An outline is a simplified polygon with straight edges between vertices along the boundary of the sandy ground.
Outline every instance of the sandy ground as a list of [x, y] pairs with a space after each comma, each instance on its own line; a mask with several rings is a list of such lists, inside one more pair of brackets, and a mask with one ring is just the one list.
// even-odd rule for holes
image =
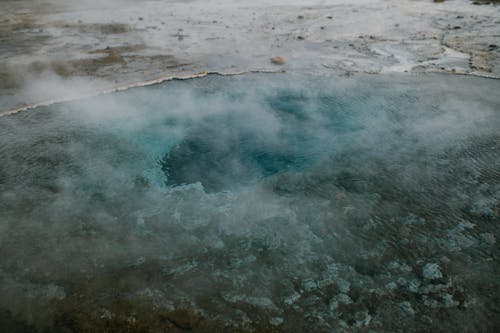
[[[357, 72], [375, 73], [390, 72], [445, 72], [500, 77], [500, 5], [474, 5], [471, 1], [460, 0], [437, 3], [430, 1], [387, 0], [269, 1], [230, 1], [226, 0], [154, 1], [79, 1], [29, 0], [11, 1], [0, 2], [0, 112], [4, 113], [25, 105], [90, 93], [173, 76], [189, 76], [202, 72], [232, 72], [267, 70], [301, 71], [325, 74], [332, 73], [350, 75]], [[269, 59], [279, 55], [286, 60], [282, 65], [273, 64]]]

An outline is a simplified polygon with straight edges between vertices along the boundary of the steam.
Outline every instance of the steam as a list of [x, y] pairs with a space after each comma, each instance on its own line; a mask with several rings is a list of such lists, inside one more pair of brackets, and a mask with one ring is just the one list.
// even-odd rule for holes
[[[19, 301], [12, 304], [3, 298], [0, 305], [24, 320], [30, 316], [21, 305], [30, 302], [24, 288], [34, 280], [39, 285], [57, 284], [51, 295], [65, 298], [69, 308], [76, 306], [71, 297], [75, 283], [88, 275], [103, 277], [92, 282], [84, 297], [92, 299], [99, 290], [109, 287], [105, 277], [118, 275], [124, 291], [140, 294], [145, 289], [161, 290], [161, 308], [187, 299], [196, 308], [198, 298], [211, 291], [218, 293], [210, 305], [256, 303], [265, 308], [280, 309], [289, 296], [307, 288], [307, 282], [351, 277], [363, 281], [359, 261], [388, 252], [390, 257], [416, 266], [411, 249], [393, 248], [384, 243], [389, 237], [401, 238], [399, 228], [406, 223], [412, 228], [425, 211], [425, 224], [442, 228], [414, 229], [416, 233], [434, 239], [443, 239], [462, 217], [462, 208], [488, 215], [495, 208], [488, 191], [498, 200], [497, 181], [493, 168], [499, 155], [486, 149], [498, 142], [498, 103], [494, 93], [499, 87], [497, 82], [471, 78], [393, 75], [344, 78], [283, 74], [232, 77], [211, 76], [189, 81], [179, 81], [66, 103], [62, 103], [0, 118], [0, 251], [3, 257], [0, 286]], [[194, 133], [209, 141], [208, 148], [228, 153], [241, 149], [226, 166], [228, 174], [218, 173], [224, 184], [239, 182], [232, 174], [251, 173], [251, 181], [207, 191], [202, 179], [170, 185], [161, 161]], [[290, 148], [306, 162], [265, 174], [244, 164], [241, 159], [253, 144], [266, 148]], [[55, 79], [44, 86], [31, 85], [31, 94], [47, 95], [68, 87]], [[434, 260], [435, 245], [418, 248], [418, 260]], [[43, 328], [57, 313], [31, 319], [30, 323]], [[150, 270], [156, 281], [135, 277], [135, 269]], [[373, 275], [369, 283], [376, 289], [386, 281]], [[192, 162], [202, 168], [211, 166], [195, 156]], [[250, 140], [249, 144], [235, 146], [230, 140]], [[84, 80], [75, 86], [79, 92], [86, 89]], [[468, 172], [474, 175], [465, 182], [463, 177]], [[480, 192], [473, 186], [479, 182], [483, 187]], [[238, 314], [228, 309], [229, 318]]]
[[[0, 50], [0, 136], [0, 329], [15, 332], [6, 322], [21, 331], [88, 331], [165, 329], [166, 325], [210, 327], [255, 331], [329, 331], [409, 328], [426, 332], [441, 326], [452, 330], [493, 331], [498, 315], [498, 300], [491, 297], [498, 289], [498, 225], [500, 194], [500, 126], [499, 81], [462, 76], [430, 75], [370, 75], [336, 76], [328, 73], [407, 71], [418, 68], [469, 73], [474, 65], [495, 72], [492, 43], [495, 14], [486, 6], [465, 5], [465, 1], [436, 6], [432, 1], [393, 5], [373, 0], [356, 1], [292, 1], [204, 1], [63, 0], [0, 1]], [[209, 70], [228, 72], [267, 67], [287, 69], [296, 74], [207, 75], [198, 79], [169, 82], [102, 95], [96, 93], [158, 77], [183, 76]], [[4, 111], [40, 101], [47, 105], [8, 115]], [[459, 32], [479, 32], [481, 39], [473, 45]], [[463, 53], [442, 47], [441, 32]], [[186, 308], [187, 325], [170, 315]], [[280, 55], [286, 59], [282, 67], [270, 63], [269, 58]]]

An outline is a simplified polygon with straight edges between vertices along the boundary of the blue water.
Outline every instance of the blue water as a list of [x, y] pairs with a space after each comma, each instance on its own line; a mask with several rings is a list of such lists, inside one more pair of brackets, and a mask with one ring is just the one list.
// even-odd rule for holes
[[0, 322], [21, 322], [40, 328], [55, 327], [60, 331], [88, 328], [95, 332], [122, 325], [140, 331], [139, 323], [160, 331], [176, 319], [164, 319], [176, 310], [189, 308], [196, 317], [194, 330], [227, 328], [260, 331], [275, 329], [288, 332], [357, 330], [396, 331], [492, 331], [498, 321], [499, 264], [500, 158], [500, 81], [459, 76], [367, 75], [339, 77], [286, 74], [257, 74], [228, 77], [213, 75], [200, 79], [179, 81], [34, 109], [0, 119], [0, 295]]

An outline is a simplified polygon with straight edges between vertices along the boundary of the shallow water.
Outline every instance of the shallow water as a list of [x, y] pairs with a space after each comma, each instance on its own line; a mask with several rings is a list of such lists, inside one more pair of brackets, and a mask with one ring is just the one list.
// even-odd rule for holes
[[500, 131], [500, 81], [458, 76], [424, 75], [391, 75], [334, 77], [287, 74], [256, 74], [228, 77], [212, 75], [202, 79], [178, 81], [42, 108], [0, 118], [0, 292], [0, 322], [15, 331], [37, 330], [85, 332], [107, 329], [118, 331], [192, 330], [227, 331], [354, 331], [372, 329], [378, 331], [492, 331], [499, 322], [499, 267]]

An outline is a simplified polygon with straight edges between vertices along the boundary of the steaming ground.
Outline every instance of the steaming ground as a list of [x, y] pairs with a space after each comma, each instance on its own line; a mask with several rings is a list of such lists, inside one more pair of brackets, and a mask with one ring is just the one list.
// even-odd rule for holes
[[[253, 1], [215, 0], [140, 0], [83, 0], [2, 0], [0, 4], [0, 113], [20, 106], [82, 93], [84, 86], [94, 92], [161, 77], [192, 75], [203, 71], [234, 72], [266, 69], [343, 74], [401, 72], [445, 72], [500, 77], [500, 5], [476, 5], [487, 1], [452, 0], [438, 3], [428, 0], [308, 0]], [[273, 65], [268, 59], [280, 55], [286, 60], [283, 66]]]
[[[351, 75], [355, 73], [440, 72], [499, 77], [500, 7], [462, 0], [444, 2], [395, 0], [268, 1], [93, 1], [0, 1], [0, 115], [21, 105], [76, 97], [156, 78], [192, 75], [203, 71], [234, 72], [275, 69], [317, 75], [250, 75], [230, 78], [214, 76], [39, 108], [0, 119], [0, 331], [13, 332], [224, 332], [440, 331], [493, 332], [500, 324], [498, 237], [500, 138], [498, 81], [458, 76]], [[280, 67], [268, 60], [279, 55], [286, 60]]]
[[500, 153], [499, 81], [469, 77], [434, 75], [388, 75], [347, 77], [288, 74], [258, 74], [229, 77], [212, 75], [197, 80], [180, 81], [36, 109], [0, 118], [0, 327], [8, 332], [212, 332], [340, 332], [344, 331], [411, 332], [493, 332], [499, 324], [499, 247]]

